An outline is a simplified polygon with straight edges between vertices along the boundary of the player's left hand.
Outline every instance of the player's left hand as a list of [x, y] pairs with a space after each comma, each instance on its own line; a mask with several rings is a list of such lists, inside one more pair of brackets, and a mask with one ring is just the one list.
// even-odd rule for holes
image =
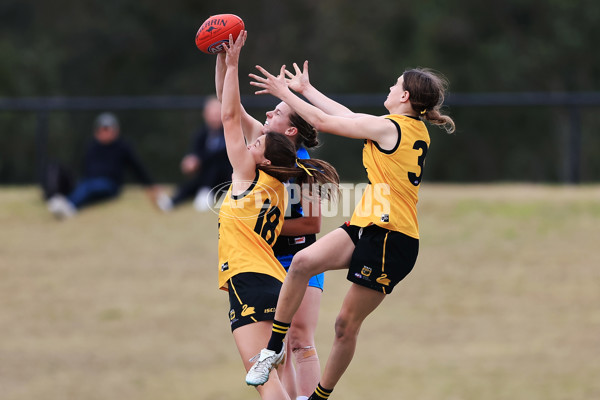
[[286, 69], [285, 73], [287, 77], [286, 81], [290, 89], [296, 92], [301, 93], [310, 86], [309, 76], [308, 71], [308, 60], [305, 60], [303, 66], [302, 71], [297, 64], [293, 63], [295, 74]]
[[224, 43], [223, 46], [226, 55], [225, 59], [225, 63], [228, 67], [231, 66], [237, 66], [239, 61], [239, 57], [241, 50], [245, 43], [247, 36], [247, 31], [241, 30], [237, 38], [234, 43], [233, 37], [230, 33], [229, 38], [229, 43], [227, 44]]
[[253, 74], [249, 74], [249, 77], [253, 79], [250, 84], [257, 87], [262, 88], [262, 90], [257, 90], [254, 94], [270, 94], [281, 99], [282, 96], [287, 92], [289, 92], [285, 76], [286, 66], [284, 65], [281, 67], [279, 75], [275, 76], [271, 74], [262, 67], [258, 65], [255, 67], [265, 76], [263, 77]]

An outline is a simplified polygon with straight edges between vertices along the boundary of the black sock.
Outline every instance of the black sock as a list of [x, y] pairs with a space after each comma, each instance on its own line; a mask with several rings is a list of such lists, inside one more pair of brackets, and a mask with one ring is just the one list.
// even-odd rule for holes
[[308, 400], [324, 400], [328, 399], [331, 394], [333, 390], [334, 389], [324, 389], [321, 385], [320, 383], [319, 383], [313, 394], [310, 396]]
[[272, 334], [268, 344], [267, 349], [280, 353], [282, 349], [283, 345], [283, 341], [291, 324], [289, 323], [284, 323], [274, 320], [273, 323]]

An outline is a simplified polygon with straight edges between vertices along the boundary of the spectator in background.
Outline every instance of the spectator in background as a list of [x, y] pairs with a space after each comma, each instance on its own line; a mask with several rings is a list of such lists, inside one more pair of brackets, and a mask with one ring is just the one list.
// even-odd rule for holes
[[131, 169], [142, 184], [147, 187], [152, 197], [155, 190], [151, 178], [139, 160], [132, 147], [129, 143], [120, 137], [119, 123], [116, 117], [111, 113], [102, 113], [96, 118], [94, 134], [85, 154], [83, 165], [83, 176], [71, 193], [65, 196], [58, 194], [51, 197], [47, 202], [48, 208], [57, 218], [71, 218], [82, 208], [100, 201], [108, 200], [117, 197], [123, 184], [124, 173], [127, 168]]
[[[213, 205], [214, 196], [218, 193], [211, 190], [231, 180], [232, 168], [229, 162], [226, 149], [223, 128], [221, 120], [221, 104], [215, 96], [207, 97], [203, 110], [204, 123], [194, 136], [191, 150], [189, 154], [185, 155], [181, 162], [181, 169], [184, 175], [193, 176], [189, 180], [178, 186], [173, 197], [170, 197], [164, 193], [159, 194], [157, 201], [158, 207], [163, 211], [167, 212], [184, 202], [195, 197], [194, 206], [199, 211], [204, 211]], [[227, 191], [226, 186], [222, 192]]]

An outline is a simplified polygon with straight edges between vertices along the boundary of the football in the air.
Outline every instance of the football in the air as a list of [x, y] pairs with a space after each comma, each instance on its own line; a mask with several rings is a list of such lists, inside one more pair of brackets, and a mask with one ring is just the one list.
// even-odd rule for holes
[[224, 51], [223, 47], [223, 43], [228, 42], [230, 33], [235, 41], [240, 33], [245, 28], [243, 20], [239, 17], [233, 14], [220, 14], [209, 17], [200, 27], [195, 38], [195, 42], [198, 49], [207, 54], [216, 54]]

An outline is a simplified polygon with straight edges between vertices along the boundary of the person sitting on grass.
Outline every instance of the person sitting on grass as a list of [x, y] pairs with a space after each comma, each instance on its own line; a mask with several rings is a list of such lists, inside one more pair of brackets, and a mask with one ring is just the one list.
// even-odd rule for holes
[[120, 129], [118, 120], [113, 113], [102, 113], [96, 118], [94, 134], [85, 154], [82, 178], [71, 193], [66, 196], [59, 194], [52, 196], [47, 203], [48, 208], [58, 219], [70, 218], [76, 215], [78, 211], [87, 206], [117, 197], [121, 191], [125, 170], [130, 169], [134, 172], [140, 182], [148, 188], [149, 195], [153, 196], [156, 190], [152, 180], [137, 156], [132, 146], [120, 136]]

